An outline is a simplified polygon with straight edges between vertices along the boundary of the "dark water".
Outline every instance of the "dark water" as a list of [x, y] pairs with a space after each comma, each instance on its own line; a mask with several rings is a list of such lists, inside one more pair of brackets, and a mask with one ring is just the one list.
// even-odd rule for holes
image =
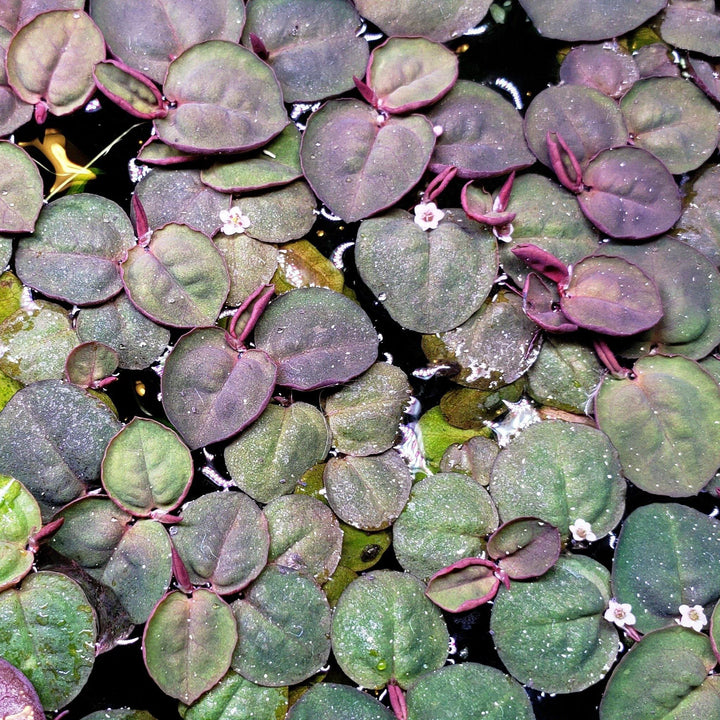
[[[459, 52], [461, 77], [496, 86], [498, 78], [514, 83], [525, 108], [533, 95], [557, 79], [556, 55], [562, 44], [538, 38], [521, 11], [515, 7], [504, 26], [490, 26], [486, 34], [461, 37], [450, 46], [457, 51], [467, 44], [465, 52]], [[136, 628], [134, 644], [119, 647], [99, 657], [87, 687], [68, 708], [70, 718], [80, 718], [94, 710], [126, 706], [147, 710], [161, 720], [177, 718], [177, 702], [164, 695], [147, 675], [142, 659], [139, 632]], [[352, 250], [344, 254], [347, 284], [354, 289], [382, 337], [381, 352], [391, 354], [394, 363], [410, 375], [415, 394], [425, 409], [431, 408], [451, 385], [447, 379], [418, 380], [410, 373], [425, 364], [418, 334], [403, 330], [392, 320], [359, 279], [352, 260]], [[100, 96], [101, 108], [94, 112], [79, 112], [68, 118], [50, 119], [88, 159], [137, 122]], [[127, 210], [133, 185], [128, 176], [127, 164], [150, 133], [150, 123], [143, 123], [94, 164], [104, 172], [87, 187], [87, 191], [110, 197]], [[452, 659], [480, 662], [503, 669], [495, 651], [489, 632], [490, 607], [486, 606], [468, 613], [446, 616], [457, 650]], [[141, 372], [124, 372], [109, 391], [125, 422], [135, 415], [159, 416], [163, 411], [158, 401], [159, 377], [152, 369]], [[538, 720], [557, 720], [573, 713], [589, 720], [596, 717], [604, 682], [581, 693], [552, 697], [529, 690]], [[348, 226], [320, 218], [310, 237], [327, 257], [340, 244], [354, 239], [357, 224]], [[587, 553], [610, 568], [612, 556], [611, 538], [594, 544]], [[628, 510], [653, 501], [651, 497], [629, 488]], [[688, 503], [707, 513], [716, 508], [713, 499], [706, 495]], [[200, 494], [216, 488], [198, 471], [193, 492]], [[32, 140], [35, 130], [31, 126], [17, 133], [17, 140]], [[390, 552], [382, 561], [382, 566], [399, 569]], [[145, 386], [145, 395], [141, 399], [135, 391], [138, 380]], [[446, 198], [459, 192], [460, 182], [446, 191]], [[207, 460], [198, 451], [196, 455], [198, 470]], [[215, 467], [224, 472], [220, 452]], [[415, 204], [417, 195], [407, 201], [407, 208]]]

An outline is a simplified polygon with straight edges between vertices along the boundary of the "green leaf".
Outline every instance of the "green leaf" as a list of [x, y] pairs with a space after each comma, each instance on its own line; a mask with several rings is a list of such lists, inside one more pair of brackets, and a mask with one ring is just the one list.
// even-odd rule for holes
[[594, 428], [582, 424], [559, 421], [546, 421], [529, 426], [505, 448], [501, 450], [493, 468], [490, 490], [503, 522], [522, 516], [533, 516], [555, 525], [566, 538], [570, 527], [578, 518], [591, 524], [592, 530], [598, 538], [608, 534], [620, 520], [624, 510], [626, 486], [615, 451], [605, 435]]
[[464, 558], [480, 555], [485, 548], [485, 537], [498, 526], [497, 510], [486, 489], [467, 475], [456, 473], [440, 473], [428, 477], [414, 485], [409, 501], [393, 528], [395, 554], [403, 568], [421, 578], [426, 579], [441, 569]]
[[231, 609], [222, 599], [209, 590], [197, 589], [190, 597], [176, 591], [169, 593], [158, 603], [145, 627], [142, 643], [145, 664], [149, 673], [163, 692], [187, 704], [191, 703], [219, 682], [229, 669], [233, 650], [237, 639], [237, 630]]
[[140, 517], [149, 516], [154, 510], [165, 514], [176, 508], [181, 502], [188, 490], [193, 476], [193, 464], [189, 450], [172, 430], [153, 420], [135, 417], [109, 444], [102, 462], [102, 483], [110, 497], [130, 513]]
[[671, 627], [647, 634], [620, 662], [610, 678], [600, 706], [600, 720], [682, 720], [694, 718], [713, 720], [720, 718], [720, 698], [717, 677], [707, 676], [716, 663], [707, 636], [682, 627]]
[[424, 596], [424, 585], [415, 577], [395, 571], [377, 571], [358, 578], [347, 587], [337, 604], [333, 618], [332, 637], [333, 653], [342, 670], [355, 682], [367, 688], [382, 688], [393, 678], [401, 687], [406, 688], [422, 675], [443, 665], [447, 656], [448, 632], [440, 611]]
[[322, 683], [311, 688], [301, 696], [299, 700], [291, 707], [286, 720], [336, 720], [340, 718], [352, 718], [352, 720], [396, 720], [390, 710], [374, 698], [367, 694], [347, 685], [341, 685], [329, 683]]
[[512, 583], [509, 590], [501, 586], [493, 606], [490, 627], [500, 659], [513, 677], [536, 690], [552, 693], [567, 693], [578, 692], [598, 682], [609, 670], [618, 652], [618, 636], [613, 626], [603, 619], [602, 615], [610, 599], [609, 573], [602, 565], [585, 556], [563, 556], [550, 571], [534, 581]]
[[715, 571], [720, 559], [720, 524], [717, 520], [689, 507], [673, 503], [659, 504], [655, 503], [637, 509], [625, 520], [618, 540], [613, 563], [613, 588], [619, 602], [631, 603], [639, 632], [646, 633], [672, 623], [680, 616], [679, 605], [703, 605], [708, 613], [720, 596], [720, 579]]
[[682, 357], [666, 357], [658, 355], [641, 358], [635, 363], [632, 376], [624, 379], [605, 378], [596, 397], [595, 412], [598, 425], [609, 437], [618, 452], [625, 477], [646, 492], [677, 497], [695, 495], [712, 479], [720, 463], [720, 386], [695, 363]]
[[43, 571], [29, 575], [18, 589], [9, 589], [0, 594], [0, 644], [4, 658], [25, 674], [35, 688], [46, 711], [56, 711], [68, 703], [78, 694], [87, 681], [93, 666], [95, 655], [96, 623], [95, 614], [78, 584], [66, 576], [52, 572]]
[[508, 717], [518, 720], [535, 720], [530, 701], [524, 689], [511, 678], [495, 668], [470, 662], [449, 665], [426, 675], [411, 686], [407, 694], [408, 720], [456, 720], [460, 718], [482, 717], [487, 720], [503, 720]]
[[299, 683], [317, 672], [327, 661], [330, 651], [330, 609], [323, 592], [312, 580], [286, 567], [269, 565], [240, 600], [234, 602], [232, 607], [237, 623], [239, 638], [232, 660], [232, 668], [251, 681], [266, 686], [281, 686]]
[[27, 548], [28, 540], [42, 527], [42, 520], [37, 502], [21, 483], [14, 479], [0, 475], [0, 591], [17, 584], [30, 570], [34, 560], [34, 553]]
[[32, 232], [43, 204], [43, 187], [39, 172], [31, 157], [22, 149], [13, 143], [2, 141], [0, 145], [0, 158], [4, 169], [0, 183], [0, 232], [7, 233]]

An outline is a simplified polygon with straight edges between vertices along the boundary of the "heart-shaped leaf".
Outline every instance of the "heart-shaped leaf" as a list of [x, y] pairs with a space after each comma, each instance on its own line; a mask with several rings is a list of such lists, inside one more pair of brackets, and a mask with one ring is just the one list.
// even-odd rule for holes
[[263, 511], [267, 519], [270, 536], [269, 560], [281, 566], [288, 567], [311, 576], [317, 582], [322, 584], [334, 573], [340, 559], [343, 546], [344, 534], [336, 517], [327, 505], [312, 497], [298, 494], [277, 497], [266, 505]]
[[0, 145], [0, 161], [3, 167], [3, 172], [0, 181], [0, 232], [9, 233], [32, 232], [43, 204], [42, 195], [42, 182], [36, 165], [25, 151], [13, 143], [2, 141]]
[[58, 381], [49, 380], [32, 384], [14, 395], [0, 414], [0, 472], [16, 478], [32, 492], [44, 511], [64, 504], [83, 494], [88, 484], [99, 479], [102, 455], [109, 441], [120, 429], [120, 425], [105, 403], [91, 397], [78, 387]]
[[228, 0], [207, 0], [201, 5], [186, 4], [179, 0], [92, 0], [90, 14], [101, 29], [109, 47], [113, 54], [159, 83], [164, 81], [169, 62], [189, 47], [208, 40], [226, 40], [237, 43], [245, 20], [245, 9], [243, 4]]
[[639, 148], [626, 147], [606, 150], [598, 154], [589, 164], [583, 175], [583, 183], [588, 187], [578, 197], [581, 208], [586, 215], [599, 229], [615, 238], [639, 239], [657, 235], [671, 228], [682, 212], [679, 191], [668, 169], [651, 154]]
[[83, 105], [93, 93], [95, 86], [93, 71], [95, 64], [105, 59], [105, 43], [100, 30], [86, 13], [78, 10], [55, 10], [38, 15], [17, 31], [8, 49], [6, 66], [9, 83], [22, 100], [35, 105], [42, 102], [54, 115], [64, 115], [70, 113]]
[[126, 510], [136, 516], [147, 517], [154, 512], [167, 513], [176, 508], [181, 502], [188, 490], [193, 476], [193, 464], [189, 451], [173, 431], [160, 423], [146, 418], [136, 417], [113, 438], [106, 449], [102, 464], [102, 483], [111, 498]]
[[[424, 596], [424, 585], [414, 576], [394, 571], [377, 571], [358, 578], [347, 587], [336, 606], [332, 626], [332, 646], [335, 657], [343, 671], [355, 682], [367, 688], [382, 688], [393, 678], [401, 687], [407, 687], [423, 674], [442, 666], [447, 656], [448, 632], [440, 611]], [[413, 617], [411, 624], [403, 619]]]
[[585, 556], [569, 555], [561, 558], [549, 572], [532, 582], [514, 582], [509, 589], [501, 586], [493, 604], [490, 627], [498, 655], [510, 674], [522, 683], [544, 692], [561, 693], [577, 692], [594, 684], [608, 672], [618, 652], [618, 636], [613, 626], [603, 619], [603, 613], [610, 599], [609, 573], [601, 564]]
[[65, 377], [70, 382], [85, 388], [95, 387], [114, 373], [118, 366], [118, 354], [111, 348], [101, 343], [92, 341], [78, 345], [69, 353], [65, 365]]
[[622, 517], [625, 501], [625, 485], [615, 451], [605, 435], [594, 428], [582, 424], [559, 421], [546, 421], [529, 426], [505, 448], [500, 451], [493, 468], [490, 490], [503, 522], [519, 517], [534, 516], [554, 525], [567, 537], [569, 525], [580, 518], [591, 524], [595, 536], [601, 537], [609, 533]]
[[497, 510], [486, 489], [467, 475], [456, 473], [439, 473], [426, 478], [414, 486], [408, 503], [393, 527], [395, 555], [403, 568], [421, 578], [428, 578], [443, 568], [464, 558], [480, 555], [485, 548], [485, 537], [498, 526]]
[[279, 496], [293, 492], [298, 481], [306, 471], [326, 457], [330, 444], [330, 436], [326, 422], [321, 412], [313, 406], [302, 402], [296, 402], [285, 408], [277, 405], [269, 405], [255, 422], [226, 447], [224, 456], [227, 467], [235, 484], [242, 490], [259, 502], [266, 503]]
[[405, 328], [424, 333], [442, 332], [453, 329], [465, 321], [480, 307], [490, 290], [497, 272], [497, 252], [494, 236], [458, 210], [449, 211], [436, 229], [424, 231], [415, 223], [409, 213], [398, 210], [379, 217], [366, 220], [360, 225], [355, 252], [356, 264], [363, 280], [384, 305], [392, 317]]
[[[41, 213], [33, 234], [21, 240], [16, 253], [16, 267], [18, 275], [23, 282], [49, 296], [79, 305], [96, 304], [116, 295], [122, 288], [119, 263], [127, 252], [135, 245], [134, 231], [127, 216], [115, 202], [99, 196], [88, 194], [77, 194], [63, 197], [46, 206]], [[68, 233], [68, 227], [74, 227], [73, 232]]]
[[217, 492], [207, 494], [187, 504], [183, 510], [183, 518], [179, 525], [173, 539], [176, 548], [188, 571], [191, 581], [197, 584], [209, 583], [215, 592], [223, 595], [237, 592], [255, 579], [267, 562], [269, 543], [267, 521], [254, 501], [242, 492]]
[[[237, 630], [231, 609], [225, 602], [211, 591], [200, 589], [188, 596], [176, 591], [169, 593], [158, 603], [146, 625], [143, 635], [143, 653], [147, 669], [151, 676], [165, 693], [187, 704], [191, 703], [217, 683], [229, 669], [233, 650], [237, 639]], [[167, 638], [172, 638], [172, 644], [168, 645]]]
[[720, 114], [702, 92], [690, 81], [680, 78], [649, 78], [636, 83], [621, 100], [620, 107], [635, 145], [651, 152], [674, 174], [680, 174], [696, 169], [706, 161], [717, 147], [720, 127]]
[[504, 174], [516, 169], [527, 167], [533, 163], [534, 159], [524, 140], [521, 117], [513, 105], [492, 89], [470, 81], [462, 80], [457, 82], [453, 88], [432, 110], [428, 116], [433, 125], [442, 129], [432, 156], [430, 167], [435, 173], [450, 167], [457, 167], [459, 178], [485, 178]]
[[457, 79], [458, 69], [458, 60], [456, 54], [445, 47], [422, 38], [391, 38], [382, 45], [373, 50], [368, 64], [367, 83], [376, 96], [378, 109], [391, 113], [400, 113], [409, 112], [437, 101], [448, 92]]
[[210, 239], [202, 233], [184, 225], [171, 223], [154, 232], [147, 246], [138, 245], [131, 250], [122, 265], [122, 279], [128, 295], [135, 306], [151, 319], [173, 327], [185, 327], [213, 325], [226, 299], [229, 289], [229, 276], [221, 255]]
[[348, 456], [341, 458], [330, 458], [325, 468], [323, 476], [326, 489], [328, 502], [338, 516], [347, 523], [358, 528], [371, 531], [382, 529], [391, 525], [400, 514], [408, 499], [412, 483], [412, 477], [407, 467], [398, 453], [392, 449], [380, 455], [365, 457]]
[[301, 390], [310, 390], [346, 382], [366, 370], [376, 359], [378, 343], [377, 335], [366, 313], [346, 296], [325, 288], [309, 287], [290, 291], [278, 297], [269, 305], [255, 328], [255, 340], [257, 348], [266, 352], [278, 365], [278, 384]]
[[495, 668], [472, 662], [450, 665], [427, 674], [416, 682], [407, 693], [408, 718], [415, 720], [450, 720], [478, 715], [487, 720], [502, 720], [507, 713], [515, 720], [534, 720], [534, 714], [528, 697], [524, 689], [511, 678]]
[[720, 717], [720, 703], [718, 699], [718, 683], [714, 676], [707, 676], [716, 663], [707, 636], [681, 627], [672, 627], [648, 634], [619, 663], [610, 678], [600, 706], [600, 720], [644, 720], [650, 718], [661, 720], [684, 716], [716, 720]]
[[567, 285], [562, 290], [560, 303], [562, 311], [569, 320], [582, 328], [609, 335], [632, 335], [654, 326], [663, 316], [663, 308], [658, 290], [654, 282], [637, 266], [618, 258], [596, 256], [586, 258], [573, 265]]
[[392, 205], [410, 190], [420, 179], [430, 159], [435, 140], [431, 124], [422, 116], [379, 118], [377, 111], [357, 100], [329, 101], [311, 116], [304, 134], [301, 149], [301, 162], [307, 180], [317, 195], [334, 213], [349, 223], [367, 217]]
[[694, 495], [711, 480], [720, 464], [720, 425], [714, 422], [720, 415], [720, 386], [694, 362], [681, 357], [666, 357], [657, 355], [642, 358], [635, 363], [632, 376], [624, 379], [605, 378], [596, 397], [595, 414], [599, 426], [609, 437], [618, 452], [624, 475], [636, 485], [647, 492], [677, 497]]
[[0, 643], [3, 649], [3, 658], [24, 673], [37, 692], [44, 709], [53, 712], [64, 706], [78, 694], [87, 681], [93, 666], [95, 657], [96, 621], [94, 611], [77, 583], [66, 576], [58, 573], [43, 571], [29, 575], [19, 588], [6, 590], [0, 596]]
[[405, 373], [396, 366], [385, 363], [376, 363], [356, 379], [326, 399], [324, 409], [332, 434], [333, 445], [339, 452], [352, 455], [373, 455], [389, 450], [395, 442], [401, 417], [408, 402], [411, 388]]
[[276, 365], [265, 352], [258, 350], [247, 350], [240, 355], [226, 343], [224, 332], [218, 328], [205, 328], [192, 331], [181, 338], [167, 359], [162, 380], [163, 406], [168, 418], [192, 450], [230, 437], [257, 419], [269, 401], [274, 387], [277, 370]]
[[163, 89], [170, 106], [167, 117], [155, 119], [155, 126], [160, 140], [180, 150], [192, 152], [212, 152], [249, 150], [262, 146], [281, 131], [288, 123], [279, 85], [271, 69], [250, 51], [234, 43], [218, 40], [213, 40], [190, 47], [169, 65]]
[[232, 668], [248, 679], [261, 685], [276, 686], [296, 684], [316, 673], [327, 661], [330, 651], [329, 635], [331, 622], [330, 608], [322, 591], [310, 578], [282, 566], [269, 565], [241, 598], [233, 603], [232, 608], [237, 623], [239, 638], [232, 660]]
[[692, 508], [673, 503], [659, 504], [655, 503], [637, 509], [625, 520], [618, 540], [613, 563], [613, 589], [619, 602], [631, 603], [638, 631], [646, 633], [672, 623], [680, 617], [679, 605], [703, 605], [708, 613], [720, 595], [720, 580], [714, 570], [720, 558], [720, 522]]
[[366, 40], [356, 32], [361, 20], [352, 4], [346, 0], [249, 0], [247, 7], [247, 20], [242, 39], [243, 44], [250, 47], [252, 35], [260, 39], [266, 55], [266, 61], [274, 71], [281, 86], [285, 102], [312, 101], [339, 94], [353, 88], [353, 77], [363, 75], [369, 52]]

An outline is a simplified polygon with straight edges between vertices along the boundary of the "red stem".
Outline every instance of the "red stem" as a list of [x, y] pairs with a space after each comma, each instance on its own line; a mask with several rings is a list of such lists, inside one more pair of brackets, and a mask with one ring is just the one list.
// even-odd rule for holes
[[28, 547], [34, 554], [38, 550], [41, 542], [56, 532], [62, 525], [65, 519], [64, 516], [51, 521], [42, 527], [33, 535], [28, 539]]
[[515, 171], [513, 170], [508, 178], [501, 188], [493, 204], [493, 211], [498, 212], [504, 212], [507, 208], [513, 185], [515, 176]]
[[149, 227], [146, 213], [143, 206], [136, 193], [133, 193], [131, 200], [131, 204], [135, 220], [136, 232], [139, 244], [145, 247], [148, 243]]
[[[226, 334], [229, 343], [238, 349], [243, 346], [244, 341], [254, 327], [257, 321], [272, 297], [275, 288], [273, 284], [263, 284], [254, 290], [236, 311], [233, 316]], [[236, 327], [241, 315], [257, 300], [253, 308], [249, 319], [242, 331], [239, 338], [236, 333]]]
[[397, 683], [397, 682], [393, 677], [388, 684], [388, 694], [391, 707], [395, 715], [398, 720], [407, 720], [407, 706], [405, 696], [402, 690]]
[[601, 361], [613, 376], [621, 379], [627, 377], [629, 373], [628, 369], [622, 367], [612, 351], [605, 341], [597, 338], [593, 339], [594, 350]]
[[431, 202], [443, 191], [456, 175], [458, 170], [456, 166], [452, 166], [442, 170], [430, 183], [423, 194], [423, 202]]
[[[550, 159], [552, 167], [561, 183], [570, 191], [576, 193], [581, 192], [583, 188], [581, 167], [577, 159], [572, 151], [559, 133], [551, 133], [549, 130], [546, 134], [546, 140]], [[563, 161], [560, 149], [562, 149], [572, 166], [575, 177], [571, 178]], [[555, 135], [555, 140], [551, 135]]]
[[174, 545], [171, 540], [172, 564], [172, 568], [173, 574], [181, 591], [188, 595], [191, 595], [193, 591], [193, 587], [189, 577], [189, 574]]
[[378, 108], [378, 98], [376, 93], [364, 81], [353, 75], [353, 80], [355, 85], [363, 99], [376, 109]]

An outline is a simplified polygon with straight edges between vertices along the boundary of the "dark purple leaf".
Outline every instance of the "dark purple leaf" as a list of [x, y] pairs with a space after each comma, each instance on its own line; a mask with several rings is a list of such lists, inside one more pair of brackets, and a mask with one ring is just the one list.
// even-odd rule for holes
[[583, 259], [572, 267], [567, 285], [561, 289], [561, 309], [568, 319], [583, 328], [609, 335], [632, 335], [654, 326], [663, 315], [662, 303], [655, 283], [635, 265], [619, 258], [597, 256]]
[[561, 547], [561, 535], [558, 529], [552, 525], [536, 518], [515, 518], [499, 527], [488, 539], [487, 552], [498, 564], [501, 569], [513, 580], [524, 580], [542, 575], [554, 565], [560, 555]]
[[569, 267], [562, 262], [549, 252], [535, 245], [527, 243], [522, 243], [517, 245], [512, 249], [512, 253], [523, 261], [534, 270], [540, 273], [554, 282], [558, 284], [563, 284], [567, 281], [569, 274]]
[[640, 76], [635, 60], [631, 54], [617, 43], [604, 43], [600, 44], [586, 44], [573, 48], [566, 56], [560, 68], [560, 80], [567, 84], [578, 84], [593, 88], [610, 97], [617, 99], [630, 89]]
[[272, 70], [249, 50], [230, 42], [215, 40], [196, 45], [187, 50], [170, 64], [163, 88], [170, 108], [166, 117], [154, 120], [159, 139], [183, 152], [200, 152], [244, 151], [260, 147], [282, 131], [288, 122], [279, 85]]
[[696, 1], [682, 0], [673, 0], [661, 15], [659, 26], [659, 33], [663, 41], [675, 47], [709, 56], [720, 56], [720, 16], [715, 10], [713, 3], [705, 4]]
[[278, 297], [270, 304], [258, 323], [255, 332], [256, 346], [274, 359], [278, 366], [278, 384], [301, 390], [310, 390], [346, 382], [370, 367], [377, 358], [378, 339], [377, 334], [365, 312], [347, 297], [326, 288], [310, 287], [290, 291]]
[[462, 80], [457, 82], [453, 88], [427, 115], [440, 134], [431, 161], [431, 168], [435, 173], [452, 166], [458, 167], [458, 178], [482, 178], [505, 174], [513, 170], [527, 167], [535, 161], [524, 140], [521, 117], [513, 105], [497, 92], [485, 86], [470, 81]]
[[550, 286], [535, 273], [527, 273], [523, 294], [523, 309], [526, 315], [546, 331], [558, 333], [573, 332], [578, 329], [577, 325], [569, 321], [560, 308], [560, 296], [555, 285]]
[[425, 117], [419, 115], [386, 118], [364, 103], [356, 100], [329, 101], [309, 119], [301, 147], [301, 162], [306, 178], [317, 195], [333, 212], [349, 223], [370, 216], [394, 204], [420, 180], [430, 158], [435, 140], [431, 125]]
[[639, 148], [625, 147], [603, 151], [592, 160], [583, 174], [583, 182], [588, 188], [577, 196], [580, 206], [588, 218], [602, 231], [615, 238], [640, 239], [657, 235], [670, 229], [681, 214], [681, 200], [679, 190], [672, 176], [664, 165], [648, 152]]
[[639, 70], [641, 78], [658, 77], [680, 77], [680, 67], [675, 61], [670, 48], [663, 43], [658, 42], [646, 45], [637, 49], [634, 54], [635, 60]]
[[95, 66], [94, 73], [95, 80], [100, 90], [123, 109], [134, 116], [146, 119], [152, 119], [166, 116], [167, 110], [162, 95], [155, 85], [141, 73], [116, 60], [110, 60], [99, 63]]
[[256, 419], [262, 412], [269, 401], [274, 388], [277, 369], [275, 364], [263, 350], [248, 350], [239, 355], [226, 343], [224, 331], [219, 328], [203, 328], [192, 331], [180, 339], [166, 362], [162, 380], [163, 406], [169, 420], [192, 449], [231, 437]]

